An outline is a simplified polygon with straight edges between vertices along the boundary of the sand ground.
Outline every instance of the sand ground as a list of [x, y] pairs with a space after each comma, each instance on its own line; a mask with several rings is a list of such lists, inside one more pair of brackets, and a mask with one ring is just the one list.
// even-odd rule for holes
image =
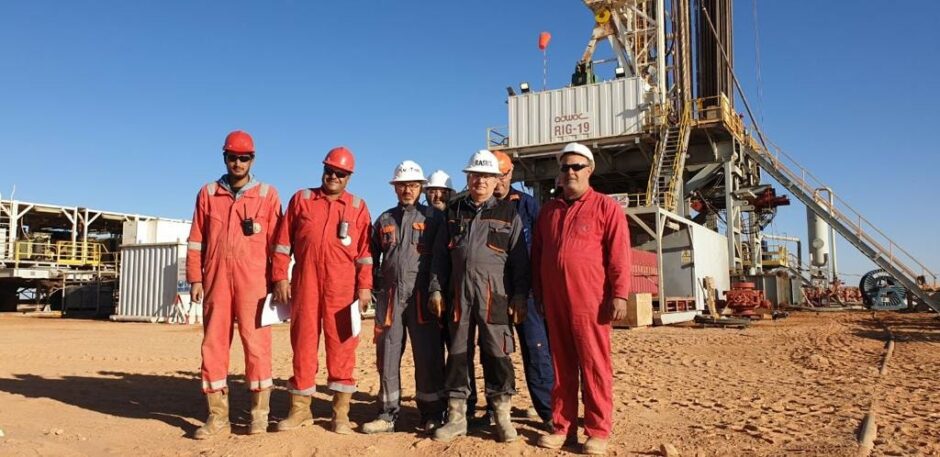
[[[879, 432], [872, 455], [940, 455], [940, 321], [934, 315], [860, 312], [831, 314], [799, 313], [780, 321], [761, 321], [747, 330], [711, 329], [676, 326], [614, 331], [615, 423], [609, 455], [656, 455], [662, 443], [672, 444], [684, 455], [855, 455], [858, 426], [874, 401]], [[498, 444], [488, 429], [447, 444], [433, 442], [416, 433], [417, 414], [412, 397], [406, 395], [398, 434], [338, 436], [327, 431], [329, 408], [326, 394], [319, 392], [314, 403], [315, 425], [295, 432], [245, 436], [249, 402], [241, 376], [232, 376], [233, 435], [209, 441], [194, 441], [190, 437], [206, 413], [198, 379], [200, 326], [120, 323], [0, 314], [0, 456], [97, 456], [162, 455], [199, 456], [454, 455], [481, 456], [570, 454], [578, 448], [550, 451], [534, 447], [540, 432], [523, 412], [528, 405], [518, 353], [515, 357], [520, 394], [513, 399], [522, 440], [511, 444]], [[360, 392], [354, 396], [351, 417], [360, 424], [373, 418], [378, 387], [373, 343], [364, 340], [358, 349]], [[285, 417], [289, 405], [284, 381], [290, 376], [289, 328], [280, 325], [274, 332], [274, 368], [277, 387], [272, 397], [272, 421]], [[886, 327], [895, 335], [896, 346], [885, 376], [878, 373], [885, 353]], [[403, 364], [404, 392], [413, 394], [413, 362], [407, 353]], [[244, 366], [237, 337], [232, 350], [232, 373], [241, 373]], [[363, 334], [372, 334], [371, 322], [366, 323]]]

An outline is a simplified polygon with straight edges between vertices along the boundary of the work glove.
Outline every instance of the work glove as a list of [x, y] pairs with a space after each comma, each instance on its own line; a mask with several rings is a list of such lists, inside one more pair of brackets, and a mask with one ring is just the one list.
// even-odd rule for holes
[[444, 304], [443, 300], [442, 295], [439, 290], [431, 293], [428, 301], [428, 305], [429, 311], [437, 317], [440, 318], [442, 317], [444, 310]]
[[514, 324], [519, 325], [524, 321], [527, 315], [527, 297], [523, 295], [515, 295], [510, 302], [509, 312]]

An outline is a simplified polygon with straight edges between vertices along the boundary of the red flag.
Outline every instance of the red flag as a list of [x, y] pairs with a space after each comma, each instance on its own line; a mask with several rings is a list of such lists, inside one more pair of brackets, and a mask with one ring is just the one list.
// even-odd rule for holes
[[541, 32], [539, 36], [538, 45], [539, 49], [544, 51], [548, 46], [551, 39], [551, 34], [548, 32]]

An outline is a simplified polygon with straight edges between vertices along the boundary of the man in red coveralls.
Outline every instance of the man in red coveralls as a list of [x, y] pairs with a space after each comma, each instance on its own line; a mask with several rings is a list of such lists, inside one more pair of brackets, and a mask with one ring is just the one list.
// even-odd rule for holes
[[539, 446], [552, 449], [577, 442], [577, 422], [579, 379], [583, 382], [584, 426], [588, 439], [582, 450], [588, 454], [605, 454], [612, 423], [612, 374], [610, 337], [612, 320], [625, 318], [631, 275], [631, 253], [628, 226], [621, 207], [612, 198], [594, 191], [588, 183], [594, 168], [593, 154], [586, 146], [571, 142], [562, 150], [559, 158], [562, 194], [542, 207], [536, 223], [532, 248], [533, 287], [537, 303], [543, 303], [552, 349], [555, 383], [552, 393], [552, 414], [554, 433], [540, 437]]
[[[330, 150], [323, 162], [322, 186], [318, 188], [300, 190], [292, 197], [278, 231], [273, 259], [273, 278], [275, 282], [275, 299], [284, 302], [291, 301], [291, 343], [293, 351], [293, 376], [289, 381], [291, 403], [289, 416], [278, 424], [278, 430], [285, 431], [312, 424], [311, 397], [316, 391], [315, 379], [318, 367], [318, 346], [321, 330], [324, 336], [328, 377], [328, 388], [333, 391], [333, 431], [340, 434], [353, 434], [348, 417], [351, 396], [357, 390], [354, 375], [355, 353], [360, 338], [352, 333], [351, 325], [352, 311], [350, 305], [358, 298], [360, 308], [363, 312], [372, 300], [371, 220], [365, 202], [345, 190], [355, 167], [354, 155], [345, 146]], [[295, 259], [292, 280], [289, 284], [287, 271], [292, 253]]]
[[210, 414], [207, 422], [194, 433], [197, 440], [230, 433], [227, 382], [230, 349], [234, 322], [238, 321], [238, 328], [245, 354], [247, 378], [252, 394], [250, 434], [263, 433], [267, 430], [270, 392], [272, 384], [271, 349], [271, 329], [259, 327], [258, 313], [270, 286], [270, 260], [275, 230], [281, 216], [280, 200], [274, 187], [256, 180], [250, 173], [255, 154], [252, 137], [244, 131], [234, 131], [226, 137], [222, 155], [227, 168], [227, 174], [203, 187], [198, 193], [188, 245], [186, 267], [188, 280], [191, 284], [191, 296], [194, 303], [205, 301], [203, 309], [204, 337], [202, 344], [202, 387], [207, 396]]

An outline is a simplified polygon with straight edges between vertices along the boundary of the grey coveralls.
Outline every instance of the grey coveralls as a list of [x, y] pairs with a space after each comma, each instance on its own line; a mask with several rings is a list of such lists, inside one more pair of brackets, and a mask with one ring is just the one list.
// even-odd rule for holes
[[437, 234], [444, 231], [444, 214], [433, 208], [418, 204], [410, 206], [398, 206], [382, 213], [374, 223], [373, 242], [374, 283], [378, 291], [376, 303], [375, 330], [377, 365], [380, 375], [380, 419], [394, 423], [399, 413], [401, 392], [400, 368], [405, 342], [410, 334], [415, 367], [416, 399], [423, 421], [439, 418], [445, 408], [442, 395], [444, 374], [444, 352], [440, 329], [440, 320], [430, 312], [427, 306], [428, 290], [432, 267], [431, 256]]
[[451, 202], [447, 211], [447, 231], [445, 237], [438, 237], [436, 241], [430, 292], [443, 291], [446, 307], [446, 318], [450, 337], [446, 367], [445, 390], [448, 398], [466, 399], [470, 392], [468, 376], [468, 348], [473, 347], [475, 332], [479, 328], [479, 344], [484, 375], [485, 393], [487, 398], [515, 394], [514, 371], [509, 355], [514, 351], [514, 340], [509, 312], [509, 303], [514, 294], [526, 298], [530, 287], [530, 277], [528, 253], [522, 236], [522, 223], [512, 202], [492, 197], [477, 208], [468, 197]]

